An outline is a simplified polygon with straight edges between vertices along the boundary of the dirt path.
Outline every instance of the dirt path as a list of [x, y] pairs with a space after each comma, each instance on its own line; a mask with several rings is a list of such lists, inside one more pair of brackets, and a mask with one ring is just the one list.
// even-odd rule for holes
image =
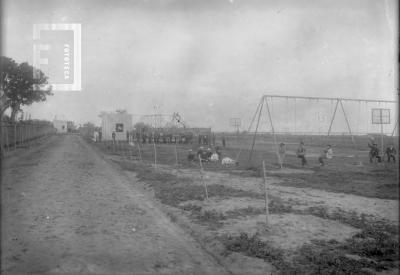
[[195, 274], [226, 274], [226, 271], [189, 236], [173, 223], [142, 194], [119, 170], [109, 165], [78, 136], [67, 136], [51, 137], [45, 146], [25, 154], [23, 158], [8, 159], [3, 167], [2, 202], [2, 269], [1, 274]]

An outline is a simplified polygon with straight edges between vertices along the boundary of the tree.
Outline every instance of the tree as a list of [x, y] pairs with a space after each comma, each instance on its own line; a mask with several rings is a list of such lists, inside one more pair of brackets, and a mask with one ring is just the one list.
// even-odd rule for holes
[[2, 115], [9, 106], [10, 108], [10, 98], [7, 96], [11, 93], [13, 82], [12, 80], [16, 77], [18, 64], [12, 59], [7, 57], [1, 56], [0, 57], [0, 69], [1, 73], [0, 86], [0, 111]]
[[35, 102], [45, 101], [47, 96], [52, 94], [50, 85], [48, 85], [48, 78], [44, 73], [25, 62], [18, 65], [13, 59], [7, 57], [1, 56], [0, 62], [1, 70], [1, 88], [2, 92], [1, 99], [1, 114], [10, 107], [11, 109], [11, 120], [15, 121], [16, 114], [21, 110], [21, 106], [26, 105], [30, 105]]

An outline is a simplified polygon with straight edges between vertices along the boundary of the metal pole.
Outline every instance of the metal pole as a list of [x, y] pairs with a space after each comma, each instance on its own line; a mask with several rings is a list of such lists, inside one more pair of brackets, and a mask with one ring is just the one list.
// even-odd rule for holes
[[328, 131], [328, 135], [327, 133], [328, 137], [330, 134], [334, 119], [336, 115], [337, 107], [338, 109], [339, 100], [338, 98], [336, 104], [333, 115], [331, 119], [330, 125]]
[[391, 136], [393, 137], [395, 133], [395, 131], [397, 127], [398, 122], [398, 118], [397, 117], [395, 124], [395, 125], [392, 132]]
[[[383, 135], [384, 137], [383, 130], [383, 123], [381, 123], [381, 155], [383, 158], [384, 150], [384, 139]], [[382, 115], [381, 113], [381, 117], [382, 119]], [[382, 109], [381, 112], [382, 114]]]
[[268, 197], [268, 189], [266, 177], [265, 161], [263, 159], [262, 163], [263, 171], [263, 179], [265, 190], [265, 202], [266, 220], [266, 225], [268, 228], [269, 224], [269, 209], [268, 202], [269, 204]]
[[257, 122], [256, 128], [255, 131], [253, 138], [252, 146], [251, 149], [248, 162], [250, 163], [252, 158], [253, 151], [255, 143], [255, 141], [259, 125], [261, 114], [262, 108], [264, 104], [264, 96], [262, 99], [261, 107], [260, 105], [259, 112]]
[[282, 167], [282, 163], [281, 159], [279, 155], [277, 144], [275, 132], [272, 120], [272, 117], [270, 111], [269, 105], [267, 100], [265, 101], [267, 112], [268, 110], [268, 115], [272, 131], [273, 135], [273, 139], [274, 143], [275, 151], [277, 155], [278, 161], [280, 165], [281, 169]]
[[335, 97], [337, 98], [327, 97], [313, 97], [299, 96], [295, 96], [275, 95], [264, 95], [264, 97], [279, 98], [294, 99], [313, 100], [341, 100], [346, 101], [365, 102], [369, 102], [388, 103], [398, 103], [397, 101], [383, 100], [363, 99], [345, 98]]
[[348, 118], [343, 105], [341, 100], [339, 100], [340, 102], [341, 108], [343, 112], [348, 129], [349, 133], [350, 133], [352, 142], [354, 147], [356, 151], [356, 156], [357, 162], [358, 160], [361, 165], [361, 161], [359, 161], [358, 150], [355, 142], [354, 137], [351, 130], [350, 124], [348, 120]]
[[[262, 97], [257, 107], [250, 124], [248, 128], [247, 133], [250, 133], [251, 128], [253, 124], [257, 114], [259, 111], [259, 109], [263, 101], [263, 98], [265, 97]], [[235, 161], [238, 161], [238, 159], [241, 153], [242, 149], [241, 147], [240, 147], [239, 151], [236, 157]]]

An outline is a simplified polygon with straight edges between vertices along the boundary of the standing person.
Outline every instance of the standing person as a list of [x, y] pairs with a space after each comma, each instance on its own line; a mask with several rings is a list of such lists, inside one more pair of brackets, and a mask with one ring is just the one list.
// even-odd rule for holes
[[215, 151], [218, 156], [218, 159], [221, 160], [222, 160], [222, 152], [220, 150], [219, 146], [217, 146]]
[[226, 142], [224, 133], [222, 133], [222, 145], [225, 149], [226, 145]]
[[323, 152], [319, 158], [319, 160], [320, 166], [324, 166], [325, 164], [323, 160], [326, 159], [332, 159], [333, 153], [333, 149], [332, 151], [331, 145], [327, 145], [327, 146], [323, 151]]
[[207, 161], [210, 161], [211, 160], [212, 152], [211, 148], [208, 148], [205, 156], [206, 156]]
[[103, 141], [102, 140], [102, 132], [100, 128], [99, 133], [99, 142]]
[[307, 165], [307, 161], [305, 157], [306, 155], [306, 148], [304, 146], [304, 142], [302, 141], [301, 140], [300, 144], [299, 148], [298, 148], [296, 153], [297, 157], [301, 159], [301, 162], [302, 166], [303, 166]]
[[204, 148], [201, 146], [200, 146], [197, 152], [197, 158], [203, 159], [202, 158], [202, 157], [204, 153], [203, 150], [204, 152]]
[[386, 149], [387, 160], [389, 163], [392, 158], [394, 163], [396, 162], [396, 157], [395, 159], [396, 153], [397, 153], [395, 148], [393, 144], [390, 144]]
[[195, 154], [194, 154], [192, 149], [189, 149], [187, 158], [189, 162], [193, 162], [195, 159]]
[[99, 139], [99, 135], [97, 131], [94, 131], [94, 141], [96, 142], [100, 141], [97, 139]]
[[112, 133], [112, 139], [114, 145], [116, 142], [116, 134], [114, 130]]
[[286, 147], [285, 143], [281, 142], [279, 146], [278, 152], [279, 160], [281, 166], [282, 168], [283, 164], [286, 154]]

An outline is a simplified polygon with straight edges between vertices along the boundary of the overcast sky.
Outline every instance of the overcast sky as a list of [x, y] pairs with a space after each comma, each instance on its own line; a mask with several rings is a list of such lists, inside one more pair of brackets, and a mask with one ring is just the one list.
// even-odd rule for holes
[[34, 23], [80, 23], [82, 27], [82, 92], [55, 92], [46, 103], [35, 104], [27, 110], [36, 118], [53, 119], [55, 115], [80, 123], [91, 121], [99, 123], [98, 113], [126, 108], [132, 114], [148, 114], [154, 112], [154, 106], [159, 105], [159, 112], [165, 114], [178, 112], [190, 126], [211, 126], [217, 130], [228, 130], [230, 117], [242, 117], [244, 126], [248, 124], [262, 95], [269, 94], [365, 98], [394, 100], [396, 91], [396, 71], [394, 66], [396, 58], [397, 8], [395, 0], [307, 0], [264, 1], [250, 0], [198, 0], [118, 1], [88, 0], [84, 1], [6, 0], [3, 4], [5, 39], [3, 43], [4, 54], [20, 62], [27, 61], [32, 65], [32, 31]]

